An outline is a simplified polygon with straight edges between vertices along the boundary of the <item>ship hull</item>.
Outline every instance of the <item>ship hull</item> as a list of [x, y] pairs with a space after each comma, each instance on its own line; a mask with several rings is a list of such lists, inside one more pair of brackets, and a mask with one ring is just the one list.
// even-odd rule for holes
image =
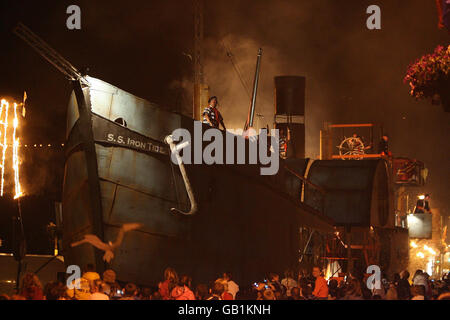
[[[163, 143], [165, 137], [178, 128], [185, 128], [194, 135], [194, 121], [181, 115], [164, 111], [157, 106], [97, 79], [89, 78], [90, 87], [75, 89], [68, 107], [65, 173], [63, 192], [63, 245], [66, 264], [75, 264], [81, 267], [93, 262], [99, 271], [109, 267], [117, 271], [118, 280], [152, 286], [160, 281], [166, 267], [174, 267], [178, 272], [191, 275], [196, 282], [205, 282], [217, 278], [223, 271], [231, 271], [239, 282], [248, 283], [265, 276], [267, 272], [281, 272], [288, 268], [298, 268], [300, 246], [299, 233], [303, 227], [325, 233], [332, 232], [332, 221], [300, 201], [301, 181], [283, 169], [287, 164], [303, 176], [309, 163], [305, 158], [281, 163], [278, 175], [262, 177], [257, 165], [185, 165], [199, 210], [191, 216], [172, 213], [171, 208], [189, 211], [190, 205], [185, 186], [178, 167], [171, 163], [168, 146]], [[102, 252], [88, 244], [72, 247], [71, 243], [82, 238], [87, 233], [95, 234], [105, 242], [114, 241], [122, 224], [132, 222], [142, 223], [142, 228], [127, 233], [110, 264], [102, 262]]]

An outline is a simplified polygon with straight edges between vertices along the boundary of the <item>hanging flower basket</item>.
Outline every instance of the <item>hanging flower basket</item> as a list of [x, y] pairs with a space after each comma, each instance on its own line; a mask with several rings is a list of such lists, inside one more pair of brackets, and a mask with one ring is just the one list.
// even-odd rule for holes
[[430, 99], [435, 103], [437, 102], [441, 104], [446, 112], [450, 112], [450, 45], [446, 47], [442, 46], [437, 47], [432, 54], [425, 55], [409, 66], [405, 77], [404, 82], [409, 84], [411, 89], [410, 94], [417, 99]]

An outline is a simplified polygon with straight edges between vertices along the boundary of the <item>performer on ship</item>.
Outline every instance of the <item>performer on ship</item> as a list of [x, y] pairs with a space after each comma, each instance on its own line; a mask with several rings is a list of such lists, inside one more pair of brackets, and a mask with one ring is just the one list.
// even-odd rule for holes
[[387, 135], [383, 135], [381, 140], [380, 141], [379, 145], [378, 152], [379, 153], [383, 156], [391, 156], [391, 154], [388, 147], [388, 141], [389, 139]]
[[226, 130], [226, 128], [224, 124], [222, 115], [221, 114], [217, 108], [218, 104], [218, 100], [216, 96], [213, 96], [208, 99], [209, 106], [204, 109], [203, 114], [203, 123], [210, 125], [211, 127], [219, 129], [219, 124], [222, 125], [223, 129]]
[[432, 214], [429, 203], [430, 197], [429, 193], [424, 196], [419, 196], [419, 200], [417, 200], [416, 206], [414, 212], [415, 213], [427, 213]]

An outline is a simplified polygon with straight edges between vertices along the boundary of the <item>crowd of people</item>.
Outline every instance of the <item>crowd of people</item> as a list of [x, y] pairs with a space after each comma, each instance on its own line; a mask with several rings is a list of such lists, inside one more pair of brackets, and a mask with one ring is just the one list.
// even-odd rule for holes
[[94, 269], [93, 265], [87, 265], [81, 278], [72, 283], [77, 286], [68, 286], [61, 282], [49, 282], [43, 287], [37, 275], [30, 273], [24, 275], [18, 293], [10, 297], [0, 293], [0, 300], [174, 300], [450, 300], [450, 274], [445, 275], [442, 279], [434, 281], [423, 270], [417, 270], [412, 278], [407, 270], [398, 274], [394, 274], [391, 279], [383, 275], [380, 286], [369, 289], [366, 284], [367, 275], [357, 275], [326, 280], [320, 268], [314, 266], [312, 273], [300, 272], [295, 276], [293, 271], [286, 270], [281, 281], [279, 274], [270, 273], [267, 278], [242, 288], [235, 282], [230, 272], [224, 272], [220, 277], [208, 284], [202, 283], [193, 286], [191, 278], [187, 275], [180, 275], [172, 268], [167, 268], [164, 272], [164, 279], [155, 287], [139, 287], [132, 283], [120, 284], [116, 279], [116, 273], [110, 269], [105, 271], [101, 276]]

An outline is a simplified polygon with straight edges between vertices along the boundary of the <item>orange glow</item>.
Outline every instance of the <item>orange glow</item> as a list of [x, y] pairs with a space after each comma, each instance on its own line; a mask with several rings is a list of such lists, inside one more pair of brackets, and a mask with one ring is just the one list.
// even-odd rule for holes
[[17, 105], [18, 104], [14, 103], [14, 110], [13, 131], [13, 168], [14, 172], [15, 188], [15, 192], [14, 199], [16, 199], [22, 196], [22, 193], [19, 178], [19, 161], [18, 152], [19, 142], [19, 138], [16, 139], [16, 130], [19, 124], [19, 121], [17, 117]]
[[[7, 141], [7, 136], [8, 118], [9, 104], [6, 100], [2, 99], [1, 101], [0, 120], [0, 124], [2, 124], [4, 129], [3, 136], [3, 143], [0, 144], [2, 148], [2, 152], [1, 179], [0, 196], [3, 196], [4, 182], [4, 177], [5, 161], [7, 146], [8, 148]], [[5, 113], [3, 121], [1, 121], [3, 114], [3, 110], [5, 110], [4, 115]]]
[[[0, 125], [4, 127], [0, 127], [0, 145], [2, 149], [1, 172], [1, 177], [0, 196], [3, 196], [4, 192], [4, 186], [5, 162], [7, 153], [8, 143], [8, 136], [7, 138], [8, 127], [9, 102], [2, 98], [0, 109]], [[19, 120], [17, 116], [17, 107], [21, 106], [14, 102], [14, 116], [12, 126], [13, 124], [12, 149], [12, 167], [14, 171], [14, 177], [15, 189], [14, 200], [20, 197], [23, 195], [20, 183], [19, 174], [19, 169], [20, 161], [18, 151], [20, 145], [20, 141], [17, 136], [17, 129], [19, 126]]]

